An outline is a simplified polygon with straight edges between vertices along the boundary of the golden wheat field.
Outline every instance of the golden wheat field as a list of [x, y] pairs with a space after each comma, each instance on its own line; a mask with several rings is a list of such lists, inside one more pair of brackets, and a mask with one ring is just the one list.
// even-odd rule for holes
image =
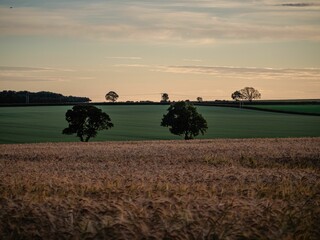
[[13, 145], [0, 145], [0, 235], [4, 239], [320, 239], [320, 138], [302, 138], [300, 139], [256, 139], [126, 142], [33, 144]]

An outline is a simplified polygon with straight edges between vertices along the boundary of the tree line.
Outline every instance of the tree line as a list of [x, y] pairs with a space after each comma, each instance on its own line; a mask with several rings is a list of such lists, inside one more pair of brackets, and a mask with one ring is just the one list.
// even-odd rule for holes
[[[255, 99], [259, 99], [261, 98], [261, 94], [259, 91], [252, 87], [246, 87], [244, 88], [236, 91], [231, 94], [231, 98], [236, 101], [245, 100], [251, 101]], [[105, 98], [106, 100], [114, 103], [115, 102], [116, 102], [119, 97], [119, 95], [114, 91], [109, 91], [105, 96]], [[169, 94], [167, 93], [162, 93], [160, 102], [163, 103], [171, 102], [170, 101]], [[203, 98], [200, 96], [196, 98], [196, 101], [201, 102], [203, 101]]]
[[[22, 91], [5, 91], [0, 92], [0, 104], [22, 104], [27, 103], [25, 104], [32, 103], [76, 103], [74, 102], [82, 103], [86, 103], [91, 101], [91, 99], [86, 97], [66, 96], [62, 95], [62, 94], [45, 91], [36, 92]], [[235, 92], [231, 94], [231, 98], [236, 101], [243, 100], [247, 100], [252, 101], [253, 99], [257, 99], [261, 98], [261, 95], [258, 90], [257, 90], [252, 87], [245, 87], [245, 88]], [[115, 91], [109, 91], [105, 96], [106, 100], [114, 103], [118, 100], [119, 96]], [[169, 93], [162, 93], [160, 102], [165, 103], [170, 102]], [[200, 96], [195, 99], [199, 102], [202, 102], [204, 99]]]
[[86, 97], [66, 96], [62, 95], [62, 94], [44, 91], [37, 92], [21, 91], [12, 91], [8, 90], [10, 91], [4, 91], [0, 92], [0, 103], [10, 104], [37, 103], [76, 103], [74, 102], [83, 103], [90, 102], [91, 100], [92, 99]]

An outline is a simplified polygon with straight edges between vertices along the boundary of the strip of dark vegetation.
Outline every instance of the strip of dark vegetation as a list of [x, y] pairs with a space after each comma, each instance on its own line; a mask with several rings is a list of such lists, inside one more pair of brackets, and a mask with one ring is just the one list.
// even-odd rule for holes
[[262, 111], [273, 112], [278, 113], [295, 114], [301, 115], [316, 116], [320, 116], [320, 114], [316, 113], [299, 112], [287, 111], [282, 110], [268, 109], [261, 108], [255, 107], [246, 106], [242, 108], [248, 109]]
[[125, 106], [132, 105], [168, 105], [171, 103], [169, 102], [165, 103], [161, 102], [134, 102], [130, 103], [124, 102], [114, 102], [116, 103], [108, 102], [90, 102], [92, 103], [84, 102], [65, 102], [63, 103], [42, 103], [16, 104], [1, 104], [0, 102], [0, 107], [26, 107], [45, 106], [65, 106], [84, 105], [93, 105], [97, 106], [112, 105], [118, 106], [121, 105]]
[[254, 102], [246, 101], [239, 102], [229, 101], [209, 102], [195, 103], [195, 105], [206, 106], [215, 106], [226, 107], [241, 108], [253, 110], [272, 112], [280, 113], [293, 114], [303, 115], [314, 116], [320, 116], [320, 114], [319, 113], [297, 112], [282, 110], [272, 109], [260, 108], [256, 106], [262, 105], [260, 106], [275, 105], [293, 105], [291, 106], [298, 105], [320, 105], [320, 101], [318, 100], [303, 100], [299, 101], [297, 100], [293, 101], [289, 101], [283, 100], [285, 101], [258, 101]]
[[241, 106], [245, 106], [250, 105], [248, 106], [265, 105], [311, 105], [320, 105], [320, 99], [300, 99], [302, 100], [296, 99], [298, 100], [274, 100], [254, 101], [232, 101], [222, 100], [210, 101], [196, 102], [192, 102], [198, 105], [212, 105], [219, 106], [217, 105], [230, 106], [239, 107], [241, 104]]
[[[170, 102], [170, 101], [166, 102], [160, 101], [162, 102], [146, 101], [137, 101], [115, 102], [90, 102], [89, 104], [90, 98], [89, 101], [70, 101], [48, 102], [38, 103], [30, 102], [28, 103], [24, 102], [18, 103], [8, 103], [10, 102], [5, 103], [0, 101], [0, 107], [2, 106], [6, 107], [7, 106], [12, 107], [17, 106], [21, 107], [22, 106], [53, 106], [68, 105], [85, 104], [83, 103], [94, 105], [168, 105], [175, 101]], [[312, 99], [308, 100], [278, 100], [256, 101], [252, 102], [248, 101], [241, 101], [241, 107], [253, 106], [260, 105], [284, 105], [282, 104], [289, 105], [320, 105], [320, 99]], [[204, 101], [200, 102], [196, 101], [188, 101], [196, 105], [203, 106], [211, 106], [234, 107], [240, 107], [240, 102], [224, 100], [217, 100], [213, 101]]]
[[90, 99], [86, 97], [66, 96], [62, 95], [62, 94], [44, 91], [39, 92], [19, 91], [18, 92], [14, 91], [5, 91], [7, 90], [0, 92], [0, 104], [3, 105], [16, 105], [49, 104], [61, 104], [79, 102], [80, 102], [84, 103], [92, 101]]

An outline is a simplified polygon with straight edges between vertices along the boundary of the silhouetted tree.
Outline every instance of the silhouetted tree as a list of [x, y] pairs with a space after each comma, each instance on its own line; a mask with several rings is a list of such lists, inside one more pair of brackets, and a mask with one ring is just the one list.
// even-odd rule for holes
[[88, 142], [90, 138], [96, 137], [98, 131], [102, 130], [106, 130], [114, 126], [108, 114], [107, 114], [100, 109], [94, 106], [88, 105], [77, 105], [72, 108], [73, 109], [66, 112], [66, 119], [69, 124], [70, 125], [61, 132], [68, 135], [77, 134], [77, 138], [78, 136], [82, 142]]
[[109, 101], [114, 102], [118, 99], [119, 95], [115, 92], [113, 91], [108, 92], [105, 96], [106, 100]]
[[200, 102], [204, 101], [203, 100], [203, 98], [201, 97], [197, 97], [197, 101]]
[[257, 90], [252, 87], [245, 87], [245, 88], [240, 90], [241, 98], [241, 99], [248, 100], [251, 102], [254, 99], [260, 99], [261, 97], [261, 95], [258, 90]]
[[172, 104], [168, 109], [168, 114], [164, 115], [160, 126], [168, 127], [171, 133], [179, 136], [184, 135], [184, 140], [192, 139], [200, 133], [203, 135], [206, 131], [208, 127], [206, 121], [201, 114], [198, 113], [195, 106], [189, 102], [182, 101]]
[[241, 93], [239, 92], [241, 91], [234, 91], [236, 92], [232, 93], [231, 98], [234, 100], [239, 101], [242, 97]]
[[161, 97], [161, 102], [168, 102], [169, 98], [169, 95], [167, 93], [163, 93]]

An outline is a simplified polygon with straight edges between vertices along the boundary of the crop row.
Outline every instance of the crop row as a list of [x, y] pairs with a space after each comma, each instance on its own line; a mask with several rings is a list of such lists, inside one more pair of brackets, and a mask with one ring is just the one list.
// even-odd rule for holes
[[320, 138], [303, 138], [301, 139], [261, 139], [221, 140], [168, 141], [47, 144], [0, 145], [0, 234], [6, 238], [41, 239], [92, 239], [193, 239], [317, 239], [320, 234], [319, 222], [320, 208]]

